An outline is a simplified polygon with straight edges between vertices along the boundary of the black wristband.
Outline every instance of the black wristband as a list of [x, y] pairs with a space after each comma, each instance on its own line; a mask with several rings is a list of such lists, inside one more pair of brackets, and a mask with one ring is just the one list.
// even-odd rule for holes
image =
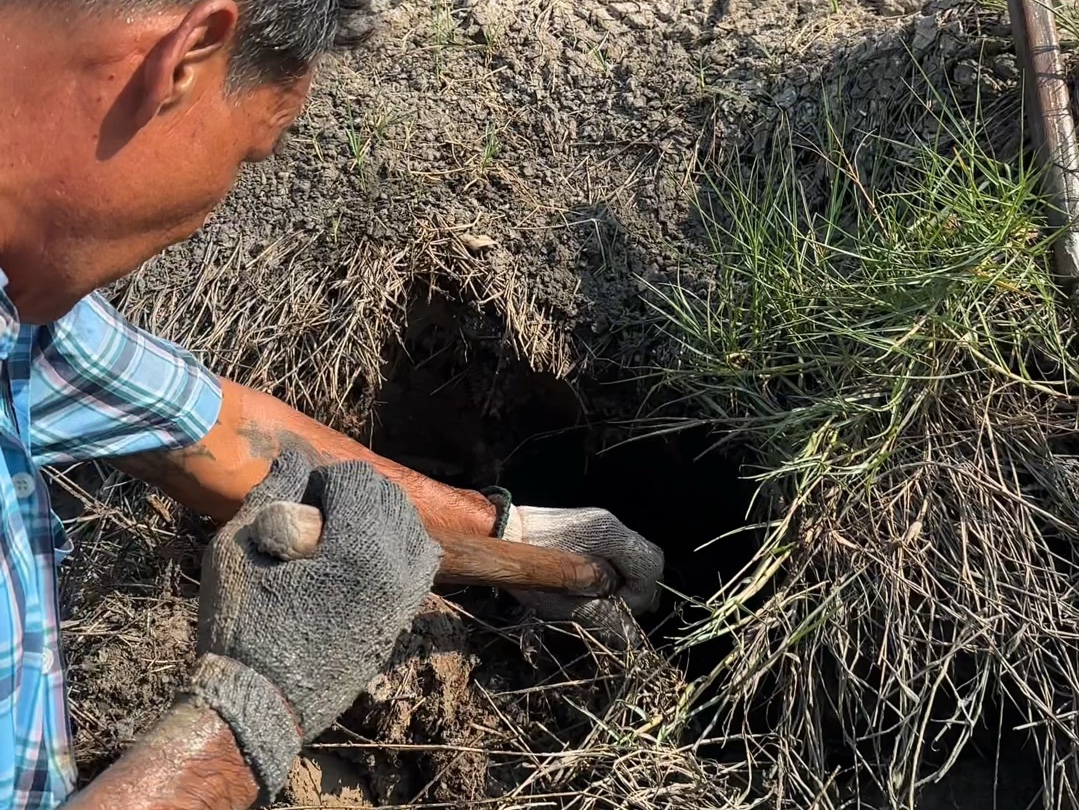
[[510, 515], [510, 508], [512, 504], [512, 498], [509, 491], [501, 487], [493, 486], [480, 491], [496, 508], [496, 518], [493, 535], [495, 538], [503, 539]]

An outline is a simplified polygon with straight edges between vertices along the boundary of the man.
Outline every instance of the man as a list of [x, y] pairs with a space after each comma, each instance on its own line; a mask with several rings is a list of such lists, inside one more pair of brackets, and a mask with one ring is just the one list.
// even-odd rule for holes
[[[350, 704], [381, 665], [432, 583], [439, 553], [429, 536], [452, 530], [600, 554], [612, 562], [628, 583], [620, 594], [635, 611], [651, 604], [663, 563], [660, 551], [603, 510], [552, 510], [513, 506], [506, 493], [486, 495], [447, 487], [399, 466], [265, 395], [212, 375], [186, 352], [130, 326], [95, 291], [197, 230], [231, 187], [242, 164], [267, 158], [304, 105], [318, 58], [334, 46], [359, 40], [367, 17], [361, 0], [0, 0], [0, 397], [0, 806], [14, 808], [241, 808], [276, 794], [301, 744], [316, 737]], [[77, 795], [58, 643], [56, 565], [71, 548], [50, 509], [39, 466], [102, 457], [224, 524], [204, 563], [196, 671], [171, 712], [119, 762]], [[305, 501], [321, 508], [325, 526], [320, 546], [309, 559], [278, 559], [281, 538], [258, 537], [250, 526], [253, 509], [271, 500]], [[549, 619], [575, 619], [602, 629], [615, 620], [614, 602], [517, 595]]]

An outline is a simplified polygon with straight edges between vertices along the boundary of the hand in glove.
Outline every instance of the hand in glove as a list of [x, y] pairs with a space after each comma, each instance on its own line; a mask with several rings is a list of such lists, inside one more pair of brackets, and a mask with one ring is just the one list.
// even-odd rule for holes
[[[655, 609], [659, 599], [659, 584], [664, 570], [664, 556], [661, 549], [624, 525], [608, 511], [596, 508], [564, 509], [517, 506], [508, 503], [508, 494], [501, 491], [490, 491], [489, 498], [503, 508], [503, 526], [499, 535], [503, 539], [597, 556], [606, 559], [622, 577], [623, 585], [616, 594], [634, 616]], [[637, 641], [637, 629], [616, 599], [592, 599], [537, 592], [510, 592], [519, 602], [534, 609], [537, 615], [549, 621], [574, 621], [597, 632], [608, 643], [620, 645]]]
[[[311, 741], [348, 708], [386, 662], [399, 635], [407, 629], [432, 585], [441, 549], [428, 537], [414, 509], [399, 488], [361, 461], [311, 469], [301, 456], [289, 453], [276, 460], [266, 480], [251, 492], [238, 514], [218, 533], [205, 555], [199, 607], [198, 662], [187, 691], [214, 709], [233, 730], [241, 750], [269, 799], [277, 795], [302, 744]], [[278, 538], [257, 537], [250, 524], [259, 506], [279, 500], [309, 503], [323, 511], [323, 532], [318, 547], [306, 558], [286, 560]]]

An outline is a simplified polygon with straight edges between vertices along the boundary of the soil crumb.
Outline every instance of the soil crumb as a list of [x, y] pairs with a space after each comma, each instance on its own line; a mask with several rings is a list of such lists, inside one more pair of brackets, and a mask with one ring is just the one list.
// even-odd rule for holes
[[368, 808], [373, 807], [364, 784], [363, 776], [352, 764], [331, 753], [306, 752], [298, 758], [283, 793], [285, 804], [276, 806], [312, 808]]

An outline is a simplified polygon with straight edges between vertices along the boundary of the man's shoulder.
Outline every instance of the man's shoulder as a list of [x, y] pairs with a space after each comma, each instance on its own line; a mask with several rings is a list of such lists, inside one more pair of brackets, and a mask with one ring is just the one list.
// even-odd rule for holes
[[137, 331], [133, 325], [111, 304], [102, 292], [95, 291], [81, 299], [64, 315], [53, 321], [36, 327], [34, 331], [39, 344], [56, 341], [71, 342], [77, 344], [93, 344], [116, 334]]
[[68, 313], [54, 321], [37, 327], [30, 339], [32, 345], [30, 355], [31, 364], [62, 367], [72, 374], [92, 378], [131, 382], [139, 378], [153, 387], [164, 385], [166, 378], [193, 376], [216, 379], [188, 349], [170, 340], [160, 337], [128, 320], [100, 291], [95, 291], [80, 300]]
[[35, 457], [40, 464], [66, 462], [184, 446], [201, 439], [217, 420], [222, 394], [218, 378], [187, 350], [132, 324], [99, 292], [86, 297], [60, 319], [37, 328], [30, 355], [31, 422], [34, 427]]
[[[85, 374], [92, 376], [113, 374], [123, 370], [136, 371], [145, 360], [151, 362], [147, 368], [159, 373], [159, 364], [165, 362], [170, 369], [201, 373], [201, 363], [185, 348], [134, 324], [119, 311], [101, 291], [94, 291], [80, 300], [66, 314], [54, 321], [39, 326], [27, 337], [31, 344], [31, 360], [34, 364], [56, 362], [77, 367]], [[149, 359], [156, 358], [156, 364]]]

